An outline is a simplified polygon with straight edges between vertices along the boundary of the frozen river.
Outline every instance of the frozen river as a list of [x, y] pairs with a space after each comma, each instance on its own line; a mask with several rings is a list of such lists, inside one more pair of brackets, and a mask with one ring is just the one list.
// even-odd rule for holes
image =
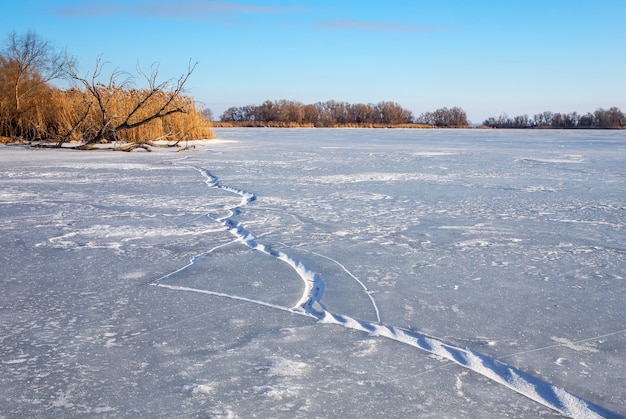
[[626, 137], [625, 131], [383, 130], [315, 129], [216, 129], [218, 138], [181, 154], [162, 149], [151, 153], [79, 152], [0, 146], [0, 204], [2, 292], [0, 298], [0, 417], [434, 417], [585, 417], [626, 415]]

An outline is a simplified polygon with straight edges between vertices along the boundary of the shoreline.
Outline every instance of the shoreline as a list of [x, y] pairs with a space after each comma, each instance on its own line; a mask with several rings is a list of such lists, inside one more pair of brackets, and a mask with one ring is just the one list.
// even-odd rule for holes
[[558, 128], [545, 126], [531, 127], [522, 127], [500, 128], [481, 125], [477, 126], [438, 126], [423, 124], [372, 124], [368, 123], [358, 124], [336, 124], [331, 126], [327, 126], [311, 124], [300, 124], [288, 122], [259, 122], [253, 121], [231, 122], [225, 122], [211, 121], [212, 128], [305, 128], [309, 129], [313, 128], [330, 129], [429, 129], [433, 130], [444, 129], [475, 130], [473, 129], [486, 130], [566, 130], [576, 131], [580, 130], [587, 131], [605, 131], [609, 130], [620, 131], [626, 130], [626, 127], [622, 128], [579, 127], [563, 128]]

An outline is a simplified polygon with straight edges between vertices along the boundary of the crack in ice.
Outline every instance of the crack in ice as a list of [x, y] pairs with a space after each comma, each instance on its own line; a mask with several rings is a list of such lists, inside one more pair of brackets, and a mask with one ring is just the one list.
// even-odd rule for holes
[[[303, 249], [305, 251], [325, 259], [329, 260], [337, 265], [360, 285], [363, 289], [370, 300], [373, 308], [375, 312], [378, 324], [382, 323], [380, 311], [376, 302], [372, 295], [372, 291], [357, 277], [350, 271], [340, 262], [328, 256], [319, 253], [314, 251]], [[284, 243], [278, 243], [286, 247], [292, 247]]]
[[312, 251], [313, 254], [331, 261], [338, 265], [340, 267], [361, 286], [370, 300], [372, 304], [374, 310], [376, 314], [377, 321], [380, 325], [382, 323], [380, 311], [375, 300], [371, 295], [372, 291], [368, 289], [366, 285], [343, 265], [343, 264], [336, 260], [332, 258], [322, 254]]
[[[459, 347], [446, 343], [438, 338], [381, 323], [378, 308], [367, 287], [336, 260], [320, 254], [313, 253], [336, 263], [363, 287], [370, 298], [377, 313], [378, 323], [373, 323], [356, 319], [349, 316], [328, 311], [321, 301], [324, 295], [325, 284], [321, 276], [307, 265], [283, 252], [275, 250], [263, 244], [258, 243], [256, 237], [234, 218], [239, 215], [242, 208], [256, 201], [257, 197], [251, 193], [221, 184], [218, 179], [207, 170], [190, 166], [195, 170], [202, 174], [208, 187], [227, 191], [240, 196], [241, 200], [239, 204], [228, 209], [229, 214], [223, 217], [209, 217], [227, 228], [230, 233], [236, 237], [235, 241], [220, 245], [194, 256], [187, 265], [150, 283], [173, 290], [195, 292], [247, 302], [278, 310], [315, 318], [321, 323], [334, 324], [400, 342], [436, 355], [477, 373], [507, 387], [516, 392], [564, 415], [575, 418], [619, 417], [620, 416], [549, 383], [493, 358], [468, 349]], [[236, 242], [240, 242], [251, 249], [259, 251], [285, 263], [292, 267], [305, 284], [302, 295], [293, 307], [289, 308], [253, 299], [217, 292], [181, 286], [162, 284], [163, 280], [190, 267], [199, 256], [208, 254], [219, 248]]]

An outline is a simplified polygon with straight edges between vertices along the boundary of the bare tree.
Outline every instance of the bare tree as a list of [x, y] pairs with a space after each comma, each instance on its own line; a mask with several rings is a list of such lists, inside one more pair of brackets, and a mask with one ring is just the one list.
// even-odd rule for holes
[[562, 113], [547, 111], [537, 114], [530, 118], [526, 115], [517, 116], [513, 118], [508, 117], [505, 113], [498, 118], [490, 117], [483, 122], [484, 125], [495, 128], [541, 128], [564, 129], [624, 129], [626, 126], [626, 116], [618, 107], [613, 107], [607, 110], [601, 108], [592, 113], [589, 112], [583, 115], [576, 112]]
[[[454, 107], [450, 109], [444, 107], [431, 112], [424, 113], [418, 117], [416, 121], [423, 124], [433, 125], [439, 127], [451, 127], [460, 128], [469, 126], [466, 114], [461, 107]], [[493, 124], [505, 124], [508, 116], [504, 114], [500, 116], [498, 121], [493, 120]], [[488, 120], [484, 123], [489, 123], [492, 121]]]
[[281, 100], [276, 103], [279, 105], [279, 120], [285, 123], [302, 124], [304, 117], [304, 106], [301, 102], [286, 100]]
[[413, 116], [411, 112], [403, 108], [397, 103], [388, 101], [384, 101], [378, 103], [375, 107], [378, 117], [376, 122], [386, 124], [408, 124], [413, 122]]
[[626, 115], [620, 111], [617, 107], [612, 107], [607, 110], [601, 108], [595, 111], [595, 117], [598, 127], [603, 128], [618, 129], [622, 128], [626, 126]]
[[[64, 76], [69, 65], [73, 64], [74, 60], [66, 54], [56, 50], [45, 40], [32, 31], [28, 31], [25, 35], [19, 35], [14, 31], [8, 35], [7, 44], [0, 57], [0, 65], [6, 85], [10, 89], [11, 103], [10, 111], [14, 129], [23, 130], [22, 117], [26, 100], [37, 95], [50, 81]], [[15, 132], [11, 135], [22, 135], [22, 132]]]
[[207, 120], [209, 122], [213, 120], [213, 113], [211, 109], [209, 108], [203, 108], [200, 112], [201, 116]]
[[[151, 74], [144, 73], [138, 66], [137, 71], [149, 86], [144, 89], [129, 89], [134, 78], [128, 74], [118, 70], [113, 71], [105, 85], [100, 81], [104, 64], [99, 57], [93, 72], [90, 77], [81, 77], [73, 66], [68, 71], [71, 78], [77, 83], [82, 86], [87, 94], [88, 106], [92, 107], [97, 116], [93, 125], [78, 148], [87, 148], [96, 143], [104, 141], [113, 141], [117, 140], [119, 132], [136, 128], [156, 120], [161, 120], [172, 114], [181, 113], [187, 113], [194, 103], [183, 96], [185, 85], [197, 65], [189, 63], [187, 71], [176, 80], [172, 79], [162, 82], [157, 82], [158, 72], [158, 67], [153, 67]], [[124, 105], [121, 113], [119, 102]], [[144, 147], [146, 146], [137, 144], [133, 147]]]
[[353, 104], [332, 100], [305, 105], [301, 102], [281, 99], [276, 101], [267, 100], [260, 105], [250, 105], [242, 107], [230, 107], [222, 115], [220, 119], [223, 122], [253, 122], [261, 126], [265, 124], [279, 126], [301, 125], [303, 124], [323, 127], [383, 124], [390, 125], [408, 124], [413, 123], [413, 116], [411, 111], [403, 108], [395, 102], [381, 102], [377, 104]]
[[314, 125], [318, 124], [319, 114], [318, 110], [315, 105], [311, 104], [308, 104], [303, 106], [303, 122], [306, 123]]

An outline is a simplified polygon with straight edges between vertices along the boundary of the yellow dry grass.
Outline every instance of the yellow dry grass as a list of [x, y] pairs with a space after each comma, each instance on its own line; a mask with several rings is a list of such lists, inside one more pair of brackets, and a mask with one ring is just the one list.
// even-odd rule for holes
[[[22, 102], [20, 112], [12, 111], [10, 104], [5, 102], [0, 108], [0, 135], [32, 141], [84, 141], [94, 134], [103, 124], [104, 119], [92, 96], [86, 92], [76, 88], [64, 90], [45, 87]], [[131, 142], [144, 142], [158, 139], [177, 140], [191, 140], [210, 139], [215, 137], [210, 121], [202, 117], [191, 97], [180, 95], [170, 104], [170, 108], [184, 108], [186, 112], [177, 112], [162, 118], [157, 118], [137, 127], [117, 131], [111, 140]], [[101, 86], [102, 93], [106, 100], [107, 116], [111, 125], [115, 125], [124, 121], [133, 111], [139, 102], [148, 95], [148, 90]], [[136, 111], [128, 121], [131, 125], [148, 117], [162, 107], [166, 98], [166, 92], [159, 92], [148, 99], [143, 107]]]

